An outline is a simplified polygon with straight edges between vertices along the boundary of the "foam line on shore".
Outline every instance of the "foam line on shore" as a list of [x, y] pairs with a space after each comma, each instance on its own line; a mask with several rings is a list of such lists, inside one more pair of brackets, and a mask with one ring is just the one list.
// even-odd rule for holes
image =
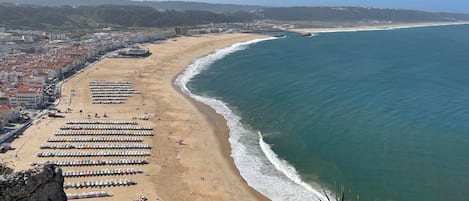
[[[261, 148], [270, 162], [274, 165], [276, 169], [280, 171], [291, 180], [295, 182], [297, 184], [303, 187], [314, 194], [319, 198], [322, 200], [328, 200], [324, 195], [307, 183], [302, 180], [301, 179], [295, 168], [286, 161], [279, 158], [271, 148], [271, 146], [264, 141], [262, 134], [258, 131], [259, 139], [259, 144]], [[330, 192], [327, 192], [330, 198], [331, 197], [332, 197]]]
[[[232, 156], [236, 165], [239, 170], [241, 175], [247, 182], [252, 187], [267, 197], [273, 200], [327, 200], [320, 190], [315, 189], [300, 178], [293, 166], [281, 159], [273, 152], [268, 144], [264, 142], [262, 137], [244, 126], [241, 122], [241, 118], [232, 111], [227, 104], [219, 100], [194, 94], [187, 88], [187, 83], [195, 76], [215, 62], [234, 52], [246, 49], [249, 45], [263, 41], [277, 39], [272, 37], [270, 38], [252, 40], [247, 42], [233, 44], [232, 46], [214, 51], [215, 52], [196, 60], [183, 72], [175, 79], [175, 84], [180, 87], [183, 93], [198, 101], [208, 105], [225, 118], [230, 131], [229, 141], [232, 149]], [[240, 138], [244, 136], [251, 136], [257, 139], [251, 144], [240, 143]]]

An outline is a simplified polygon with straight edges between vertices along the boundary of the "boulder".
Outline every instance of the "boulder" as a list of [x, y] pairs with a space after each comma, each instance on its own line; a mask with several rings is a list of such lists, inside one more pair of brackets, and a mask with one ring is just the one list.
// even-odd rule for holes
[[14, 173], [10, 168], [0, 165], [0, 201], [66, 201], [67, 199], [63, 187], [64, 179], [62, 175], [62, 171], [59, 166], [52, 164], [45, 164], [47, 165], [38, 166], [31, 169]]

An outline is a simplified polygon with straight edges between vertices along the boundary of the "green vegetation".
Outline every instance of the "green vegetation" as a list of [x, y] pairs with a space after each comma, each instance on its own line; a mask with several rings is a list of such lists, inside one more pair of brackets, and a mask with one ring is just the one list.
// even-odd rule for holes
[[[256, 6], [242, 6], [226, 4], [213, 4], [190, 2], [165, 2], [118, 0], [98, 0], [94, 1], [84, 0], [16, 0], [15, 2], [20, 4], [0, 4], [0, 26], [8, 28], [77, 30], [86, 30], [110, 27], [121, 29], [146, 28], [150, 27], [157, 28], [180, 26], [189, 26], [213, 23], [252, 22], [256, 20], [261, 20], [278, 24], [295, 24], [299, 26], [316, 26], [320, 27], [337, 26], [352, 26], [358, 24], [374, 24], [427, 22], [446, 22], [469, 21], [469, 14], [435, 13], [409, 10], [354, 7], [282, 7], [264, 8]], [[14, 0], [0, 0], [0, 2], [11, 2]], [[107, 3], [110, 5], [101, 5]]]
[[2, 4], [0, 7], [0, 26], [18, 28], [36, 28], [40, 29], [47, 28], [95, 28], [111, 26], [118, 27], [166, 27], [228, 22], [243, 22], [252, 20], [253, 16], [247, 13], [239, 12], [224, 14], [220, 14], [203, 11], [177, 11], [171, 10], [159, 11], [151, 7], [107, 5], [99, 6], [81, 6], [77, 7], [67, 6], [60, 7], [24, 6], [18, 6], [10, 4]]
[[171, 1], [142, 1], [120, 0], [0, 0], [0, 3], [6, 3], [25, 4], [47, 6], [88, 6], [111, 5], [140, 6], [144, 6], [151, 7], [161, 10], [173, 10], [180, 11], [193, 10], [206, 11], [218, 13], [232, 12], [243, 11], [250, 11], [262, 8], [261, 6], [242, 5], [224, 4], [217, 4], [197, 2]]

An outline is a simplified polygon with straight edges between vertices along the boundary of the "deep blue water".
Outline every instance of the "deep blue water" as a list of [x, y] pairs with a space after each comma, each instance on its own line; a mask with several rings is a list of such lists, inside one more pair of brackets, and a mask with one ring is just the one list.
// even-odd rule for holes
[[[303, 180], [309, 183], [318, 183], [332, 190], [341, 185], [352, 190], [352, 195], [359, 194], [360, 200], [437, 201], [469, 201], [469, 26], [445, 26], [379, 31], [336, 33], [323, 33], [310, 38], [305, 38], [289, 33], [286, 38], [253, 44], [248, 49], [236, 52], [218, 61], [192, 79], [188, 86], [195, 93], [221, 100], [229, 105], [242, 119], [243, 124], [253, 130], [260, 130], [265, 140], [279, 157], [295, 167]], [[258, 135], [254, 131], [251, 137]]]

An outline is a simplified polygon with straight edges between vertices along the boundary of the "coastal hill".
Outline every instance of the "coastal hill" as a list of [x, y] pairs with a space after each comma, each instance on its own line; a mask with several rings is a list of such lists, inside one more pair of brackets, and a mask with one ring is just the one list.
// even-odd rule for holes
[[123, 28], [134, 27], [162, 27], [189, 26], [214, 23], [255, 22], [259, 21], [274, 24], [294, 24], [298, 27], [317, 26], [327, 27], [334, 26], [348, 26], [399, 23], [442, 22], [452, 22], [469, 21], [469, 14], [437, 13], [421, 11], [397, 9], [388, 9], [357, 7], [269, 7], [223, 4], [215, 4], [191, 2], [171, 1], [158, 2], [152, 1], [108, 0], [93, 1], [75, 0], [0, 0], [0, 26], [11, 28], [62, 29], [119, 27]]
[[198, 2], [172, 1], [143, 1], [121, 0], [96, 0], [92, 1], [86, 0], [0, 0], [0, 3], [30, 4], [31, 5], [54, 6], [89, 6], [112, 5], [139, 6], [152, 7], [161, 10], [173, 10], [180, 11], [193, 10], [206, 11], [218, 13], [225, 12], [250, 11], [263, 8], [263, 6], [242, 5], [226, 4], [221, 4]]
[[0, 26], [12, 28], [34, 28], [38, 29], [53, 28], [67, 29], [90, 28], [101, 28], [110, 26], [117, 27], [168, 27], [186, 25], [193, 25], [215, 23], [237, 22], [252, 21], [254, 17], [248, 13], [239, 12], [222, 14], [205, 11], [178, 11], [170, 10], [160, 11], [150, 7], [138, 6], [125, 6], [113, 5], [91, 6], [83, 6], [75, 7], [67, 6], [55, 7], [27, 5], [0, 4]]
[[389, 21], [406, 23], [415, 22], [441, 22], [464, 21], [469, 20], [469, 14], [437, 13], [413, 10], [395, 9], [365, 8], [367, 7], [286, 7], [284, 8], [268, 8], [262, 9], [259, 13], [265, 19], [289, 21], [313, 21], [336, 22], [370, 21]]

